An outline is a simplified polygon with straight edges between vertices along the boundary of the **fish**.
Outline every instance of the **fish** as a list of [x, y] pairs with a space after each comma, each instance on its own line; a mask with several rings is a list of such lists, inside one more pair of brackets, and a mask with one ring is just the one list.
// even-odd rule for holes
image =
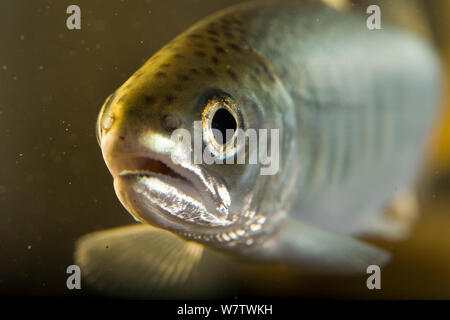
[[[415, 200], [408, 196], [420, 169], [428, 133], [438, 113], [442, 81], [440, 61], [429, 38], [394, 20], [383, 21], [382, 29], [370, 30], [366, 24], [368, 15], [349, 2], [313, 1], [263, 1], [244, 3], [222, 10], [199, 21], [159, 50], [120, 87], [106, 99], [97, 119], [97, 137], [106, 164], [112, 175], [117, 198], [138, 223], [113, 229], [91, 233], [79, 239], [76, 245], [75, 260], [90, 283], [103, 289], [151, 294], [161, 289], [176, 288], [190, 281], [189, 289], [221, 288], [223, 270], [234, 269], [230, 261], [246, 261], [258, 264], [282, 264], [302, 274], [365, 274], [369, 265], [384, 266], [390, 259], [390, 253], [360, 239], [370, 233], [390, 238], [407, 233], [406, 220], [386, 219], [385, 208], [397, 198]], [[249, 139], [239, 140], [236, 132], [248, 129], [276, 131], [279, 137], [270, 136], [260, 149], [268, 150], [271, 142], [277, 142], [278, 148], [273, 150], [279, 157], [278, 170], [273, 174], [262, 174], [265, 163], [197, 163], [188, 157], [185, 142], [173, 138], [175, 132], [201, 133], [200, 150], [208, 150], [221, 160], [233, 158], [244, 151], [250, 157], [259, 151], [249, 148]], [[231, 130], [233, 134], [228, 140], [219, 140], [213, 132]]]

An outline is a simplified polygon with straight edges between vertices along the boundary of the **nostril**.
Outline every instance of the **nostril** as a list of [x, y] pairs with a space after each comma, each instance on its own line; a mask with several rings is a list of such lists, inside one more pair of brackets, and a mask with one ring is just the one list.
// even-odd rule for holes
[[167, 114], [162, 117], [162, 124], [163, 128], [169, 132], [171, 132], [180, 127], [180, 119], [176, 116], [172, 114]]
[[102, 117], [101, 124], [102, 129], [106, 131], [110, 129], [112, 126], [114, 122], [115, 118], [110, 114], [106, 114]]
[[112, 115], [108, 114], [104, 115], [100, 114], [96, 125], [96, 135], [97, 141], [100, 147], [102, 147], [102, 143], [101, 143], [103, 136], [112, 126], [115, 119]]
[[110, 110], [111, 105], [116, 95], [115, 91], [114, 93], [109, 96], [103, 105], [98, 115], [97, 119], [96, 132], [98, 141], [100, 145], [100, 143], [103, 132], [109, 130], [112, 126], [114, 122], [115, 118], [111, 113]]

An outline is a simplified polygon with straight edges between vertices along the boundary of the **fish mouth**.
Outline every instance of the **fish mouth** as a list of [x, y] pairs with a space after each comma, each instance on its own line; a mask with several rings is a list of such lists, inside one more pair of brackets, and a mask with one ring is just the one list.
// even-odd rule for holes
[[134, 161], [138, 167], [134, 169], [126, 169], [120, 172], [118, 175], [121, 178], [134, 177], [138, 177], [145, 180], [147, 178], [154, 178], [162, 181], [167, 184], [175, 186], [184, 191], [189, 195], [200, 201], [201, 199], [199, 192], [194, 188], [192, 183], [185, 177], [169, 167], [161, 161], [152, 159], [151, 158], [137, 157]]
[[117, 195], [121, 202], [136, 219], [167, 228], [177, 228], [180, 224], [189, 223], [208, 227], [227, 226], [233, 223], [229, 213], [230, 197], [228, 190], [223, 180], [213, 176], [199, 166], [187, 162], [176, 164], [167, 156], [155, 153], [147, 153], [143, 155], [125, 155], [114, 159], [114, 184]]

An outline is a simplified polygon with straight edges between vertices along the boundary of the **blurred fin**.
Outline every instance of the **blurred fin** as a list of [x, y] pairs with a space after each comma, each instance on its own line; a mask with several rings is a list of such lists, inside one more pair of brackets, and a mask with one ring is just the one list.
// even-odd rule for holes
[[310, 226], [295, 220], [290, 220], [284, 227], [279, 236], [273, 243], [269, 244], [264, 248], [258, 249], [255, 255], [281, 261], [289, 268], [299, 273], [313, 275], [351, 275], [366, 274], [368, 265], [375, 265], [382, 266], [386, 264], [390, 258], [389, 254], [383, 250], [349, 237]]
[[406, 239], [410, 235], [412, 230], [419, 218], [419, 207], [416, 192], [410, 189], [406, 189], [397, 193], [391, 203], [381, 214], [373, 215], [373, 218], [367, 222], [367, 231], [364, 231], [364, 236], [376, 237], [394, 241], [401, 241]]
[[80, 266], [83, 279], [102, 294], [138, 298], [199, 298], [208, 291], [209, 295], [220, 294], [223, 290], [221, 280], [224, 278], [215, 274], [221, 270], [217, 265], [226, 265], [226, 259], [201, 245], [194, 242], [186, 241], [166, 231], [142, 224], [116, 228], [92, 233], [84, 236], [76, 242], [75, 263]]

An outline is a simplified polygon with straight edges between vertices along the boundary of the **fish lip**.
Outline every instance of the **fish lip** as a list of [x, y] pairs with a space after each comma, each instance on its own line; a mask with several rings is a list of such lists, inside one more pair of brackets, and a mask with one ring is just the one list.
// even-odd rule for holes
[[[229, 198], [228, 189], [222, 179], [214, 177], [200, 166], [187, 162], [176, 164], [172, 161], [170, 156], [150, 151], [143, 153], [129, 153], [118, 156], [116, 154], [114, 167], [110, 170], [113, 176], [114, 180], [123, 178], [144, 176], [153, 177], [158, 179], [173, 186], [187, 195], [203, 203], [207, 210], [215, 215], [222, 226], [229, 225], [235, 221], [229, 217], [230, 198]], [[167, 167], [181, 177], [181, 179], [146, 169], [142, 167], [131, 165], [134, 159], [146, 159], [152, 161], [158, 161]], [[121, 160], [126, 159], [126, 161]]]
[[175, 187], [198, 201], [202, 201], [202, 197], [198, 191], [191, 182], [187, 179], [179, 179], [163, 174], [151, 171], [141, 170], [124, 170], [117, 175], [121, 178], [136, 177], [151, 177], [159, 179], [163, 182]]

